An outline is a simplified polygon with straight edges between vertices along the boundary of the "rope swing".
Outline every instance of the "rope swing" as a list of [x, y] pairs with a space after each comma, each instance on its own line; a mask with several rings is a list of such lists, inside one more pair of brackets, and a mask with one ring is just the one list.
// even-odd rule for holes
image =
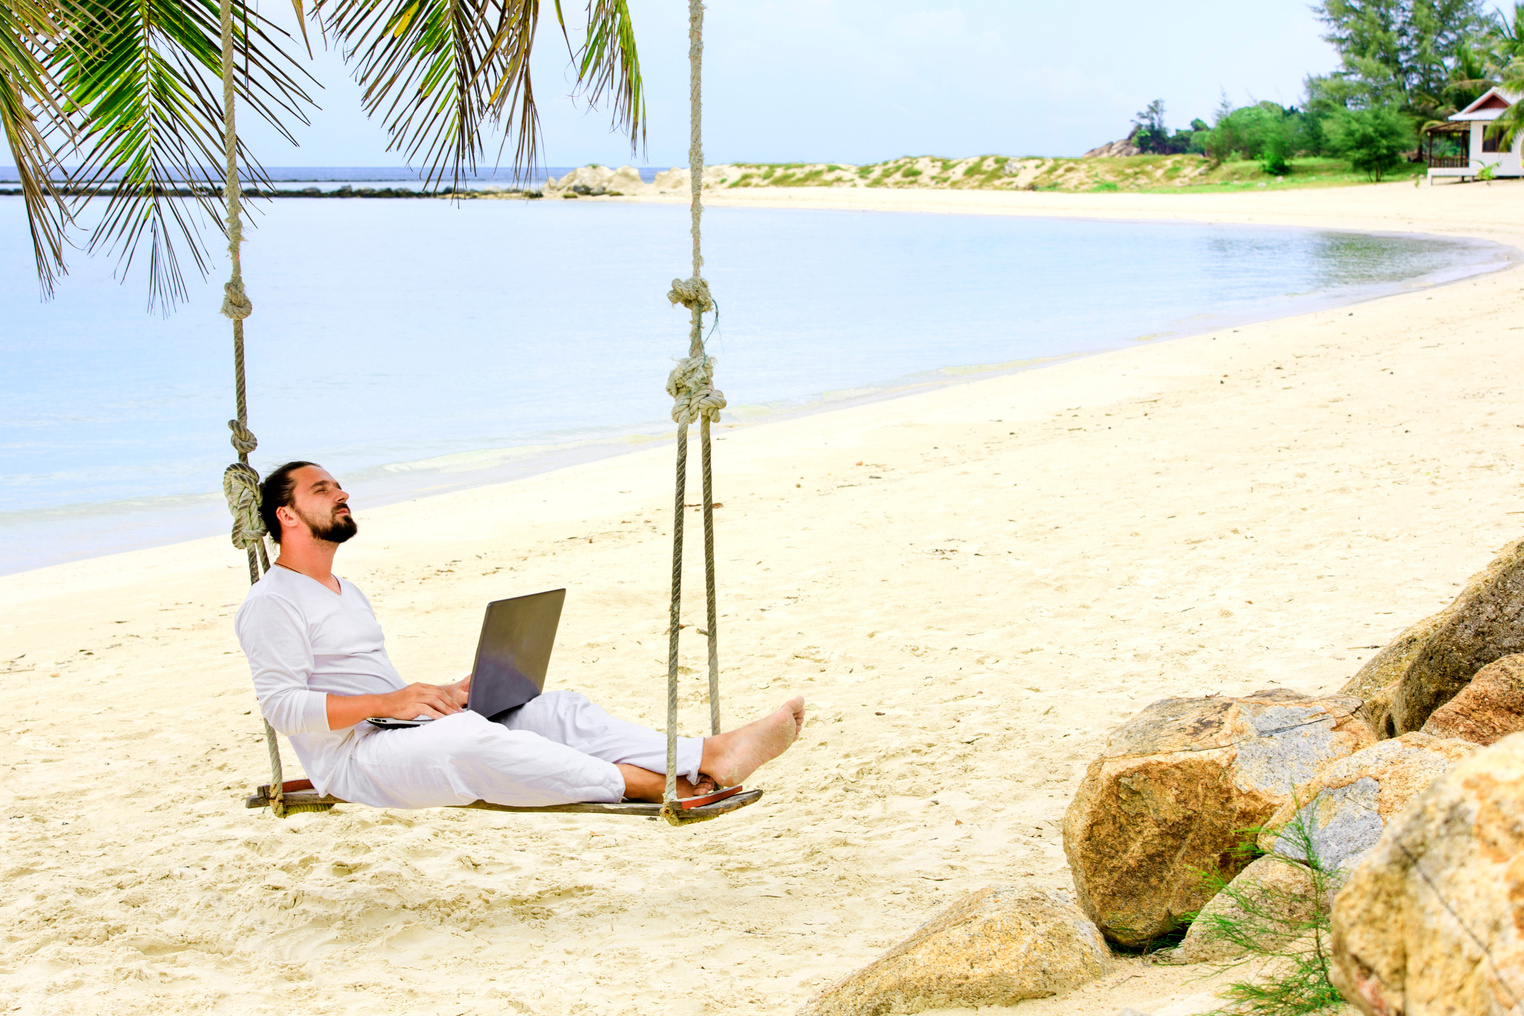
[[[666, 783], [662, 803], [575, 804], [546, 807], [512, 807], [479, 802], [461, 807], [508, 812], [550, 812], [662, 817], [675, 826], [707, 820], [754, 803], [762, 794], [757, 790], [734, 793], [713, 803], [686, 807], [677, 795], [678, 670], [685, 499], [688, 468], [689, 427], [697, 421], [700, 433], [708, 646], [708, 691], [711, 733], [720, 734], [719, 676], [710, 425], [718, 421], [727, 401], [713, 383], [715, 361], [707, 355], [703, 337], [703, 314], [718, 311], [702, 271], [701, 231], [703, 170], [701, 79], [703, 0], [689, 0], [690, 118], [692, 277], [673, 280], [668, 300], [690, 310], [689, 354], [677, 362], [667, 381], [677, 435], [668, 666]], [[232, 545], [246, 552], [251, 585], [270, 569], [260, 514], [259, 475], [247, 460], [258, 441], [248, 428], [244, 360], [244, 322], [252, 313], [252, 304], [244, 288], [241, 269], [242, 220], [235, 123], [235, 74], [232, 0], [220, 0], [224, 114], [226, 227], [231, 268], [220, 313], [232, 320], [237, 418], [228, 422], [237, 460], [224, 471], [223, 489], [233, 520]], [[284, 782], [277, 732], [263, 721], [273, 780], [245, 801], [249, 808], [268, 806], [278, 818], [300, 812], [328, 810], [345, 801], [319, 795], [308, 781]]]
[[702, 201], [703, 171], [701, 73], [703, 48], [702, 33], [704, 5], [701, 0], [689, 0], [690, 117], [690, 204], [692, 247], [692, 276], [685, 280], [674, 279], [667, 299], [690, 309], [690, 340], [688, 354], [670, 374], [666, 390], [675, 399], [671, 417], [678, 424], [674, 512], [668, 667], [667, 756], [663, 814], [671, 822], [679, 811], [676, 776], [679, 641], [686, 483], [688, 471], [688, 428], [696, 419], [700, 425], [707, 617], [709, 699], [712, 734], [720, 734], [719, 678], [710, 427], [726, 404], [723, 394], [713, 387], [714, 361], [705, 354], [702, 314], [716, 309], [707, 283], [702, 276]]

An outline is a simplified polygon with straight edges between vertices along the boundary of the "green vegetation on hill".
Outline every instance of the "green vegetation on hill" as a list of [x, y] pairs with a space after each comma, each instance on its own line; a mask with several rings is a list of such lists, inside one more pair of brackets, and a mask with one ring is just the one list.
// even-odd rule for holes
[[[865, 166], [838, 164], [734, 164], [716, 168], [720, 179], [709, 185], [724, 188], [766, 187], [853, 187], [1051, 191], [1081, 192], [1092, 191], [1169, 192], [1343, 186], [1364, 183], [1370, 178], [1345, 160], [1322, 157], [1287, 158], [1281, 173], [1268, 173], [1259, 159], [1237, 158], [1217, 163], [1197, 154], [1086, 158], [1057, 158], [989, 156], [953, 159], [926, 156], [902, 158]], [[1399, 166], [1388, 178], [1422, 175], [1422, 165]]]
[[[1375, 181], [1402, 170], [1403, 159], [1419, 147], [1421, 130], [1447, 118], [1497, 84], [1513, 91], [1524, 91], [1524, 2], [1514, 2], [1510, 11], [1490, 10], [1483, 0], [1322, 0], [1313, 8], [1325, 29], [1324, 39], [1338, 51], [1341, 65], [1331, 73], [1307, 77], [1305, 96], [1294, 106], [1262, 101], [1235, 108], [1225, 95], [1210, 127], [1200, 118], [1173, 132], [1166, 126], [1163, 100], [1155, 100], [1135, 116], [1126, 143], [1146, 154], [1202, 153], [1215, 163], [1239, 159], [1257, 160], [1268, 175], [1287, 174], [1295, 157], [1341, 157]], [[1444, 133], [1428, 138], [1437, 155], [1463, 154], [1464, 137]], [[1505, 147], [1524, 124], [1524, 104], [1518, 104], [1497, 125], [1506, 134]]]

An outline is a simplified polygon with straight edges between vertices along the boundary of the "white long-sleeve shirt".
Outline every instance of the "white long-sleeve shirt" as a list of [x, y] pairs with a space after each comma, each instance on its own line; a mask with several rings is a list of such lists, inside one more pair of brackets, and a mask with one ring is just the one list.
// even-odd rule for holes
[[251, 588], [235, 617], [235, 630], [250, 666], [261, 711], [274, 729], [288, 736], [307, 774], [319, 791], [328, 792], [334, 777], [352, 753], [359, 739], [378, 732], [367, 724], [331, 731], [327, 724], [326, 695], [386, 694], [406, 686], [387, 655], [382, 629], [367, 598], [355, 585], [339, 577], [341, 592], [336, 594], [317, 580], [277, 565]]

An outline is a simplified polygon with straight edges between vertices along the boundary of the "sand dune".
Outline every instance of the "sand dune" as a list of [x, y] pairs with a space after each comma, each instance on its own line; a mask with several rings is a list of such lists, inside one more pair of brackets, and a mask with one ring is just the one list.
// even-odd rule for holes
[[[247, 576], [223, 538], [0, 577], [0, 665], [8, 700], [0, 795], [0, 1000], [17, 1013], [778, 1013], [871, 959], [959, 894], [991, 883], [1067, 886], [1058, 825], [1070, 794], [1110, 727], [1159, 696], [1263, 688], [1334, 689], [1405, 624], [1439, 607], [1519, 529], [1524, 406], [1513, 396], [1524, 326], [1518, 277], [1508, 271], [1347, 308], [1135, 348], [819, 415], [719, 430], [717, 487], [726, 717], [747, 718], [802, 690], [814, 713], [797, 748], [761, 774], [762, 803], [727, 819], [677, 831], [657, 822], [352, 808], [285, 820], [242, 809], [242, 795], [269, 778], [248, 676], [229, 624]], [[565, 584], [570, 591], [551, 679], [654, 724], [662, 717], [671, 450], [663, 447], [508, 484], [368, 510], [339, 568], [371, 594], [405, 676], [443, 682], [466, 670], [483, 600]], [[723, 195], [724, 201], [973, 213], [1208, 219], [1524, 238], [1524, 186], [1498, 185], [1166, 196], [809, 191]], [[1074, 995], [1020, 1006], [1022, 1014], [1113, 1013], [1124, 1004], [1165, 1016], [1211, 1008], [1209, 971], [1158, 970], [1130, 960], [1117, 975]], [[702, 649], [691, 638], [684, 718], [701, 726]]]

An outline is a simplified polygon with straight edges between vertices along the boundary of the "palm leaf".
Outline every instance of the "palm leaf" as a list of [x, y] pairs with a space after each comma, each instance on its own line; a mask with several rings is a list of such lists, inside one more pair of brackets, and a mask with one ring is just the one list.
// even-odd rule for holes
[[[589, 7], [586, 39], [579, 58], [578, 86], [586, 93], [589, 103], [596, 106], [607, 94], [612, 96], [612, 129], [626, 131], [630, 135], [632, 153], [645, 145], [646, 108], [633, 25], [626, 0], [593, 0]], [[560, 15], [559, 1], [556, 12]]]
[[474, 170], [481, 154], [483, 121], [492, 100], [492, 83], [503, 78], [516, 58], [523, 58], [525, 90], [521, 93], [529, 121], [528, 141], [533, 154], [537, 132], [532, 95], [528, 88], [527, 58], [538, 18], [538, 0], [317, 0], [313, 9], [325, 29], [337, 38], [363, 89], [362, 102], [367, 114], [380, 117], [391, 139], [389, 150], [400, 151], [406, 161], [425, 165], [427, 184], [437, 185], [448, 171], [456, 185], [463, 170]]
[[[456, 187], [463, 172], [474, 171], [483, 154], [483, 136], [489, 123], [504, 130], [498, 157], [514, 142], [513, 169], [518, 176], [539, 161], [540, 130], [531, 74], [531, 57], [540, 15], [540, 0], [317, 0], [314, 9], [326, 31], [338, 38], [361, 86], [366, 113], [380, 117], [391, 139], [389, 150], [399, 151], [410, 164], [422, 165], [427, 185], [439, 186], [447, 175]], [[573, 58], [579, 68], [579, 82], [596, 104], [606, 93], [613, 96], [615, 125], [644, 140], [645, 104], [632, 25], [626, 0], [590, 0], [586, 43]], [[555, 0], [556, 15], [566, 33], [560, 0]]]
[[42, 295], [51, 297], [57, 276], [66, 272], [63, 249], [69, 216], [66, 200], [55, 180], [59, 160], [48, 139], [68, 127], [60, 89], [42, 59], [50, 43], [62, 35], [55, 8], [26, 0], [5, 0], [0, 5], [0, 125], [18, 172]]
[[[1518, 136], [1524, 129], [1524, 100], [1517, 101], [1506, 110], [1487, 128], [1487, 132], [1498, 139], [1502, 150], [1511, 150]], [[1524, 57], [1516, 59], [1503, 70], [1501, 88], [1513, 96], [1524, 96]]]
[[[187, 296], [179, 249], [182, 244], [203, 277], [208, 270], [208, 250], [202, 235], [207, 219], [218, 223], [224, 149], [219, 10], [210, 0], [80, 0], [83, 15], [73, 21], [65, 39], [50, 51], [50, 68], [80, 113], [79, 167], [72, 175], [86, 202], [102, 196], [106, 203], [88, 240], [91, 251], [102, 248], [116, 253], [123, 278], [144, 245], [148, 248], [150, 305], [166, 309]], [[304, 107], [310, 102], [298, 79], [303, 73], [270, 35], [276, 30], [243, 0], [234, 0], [234, 60], [243, 64], [234, 84], [238, 100], [294, 142], [283, 118], [305, 120]], [[264, 180], [263, 169], [239, 142], [240, 159], [256, 180]], [[187, 186], [192, 196], [177, 196], [175, 190]]]

